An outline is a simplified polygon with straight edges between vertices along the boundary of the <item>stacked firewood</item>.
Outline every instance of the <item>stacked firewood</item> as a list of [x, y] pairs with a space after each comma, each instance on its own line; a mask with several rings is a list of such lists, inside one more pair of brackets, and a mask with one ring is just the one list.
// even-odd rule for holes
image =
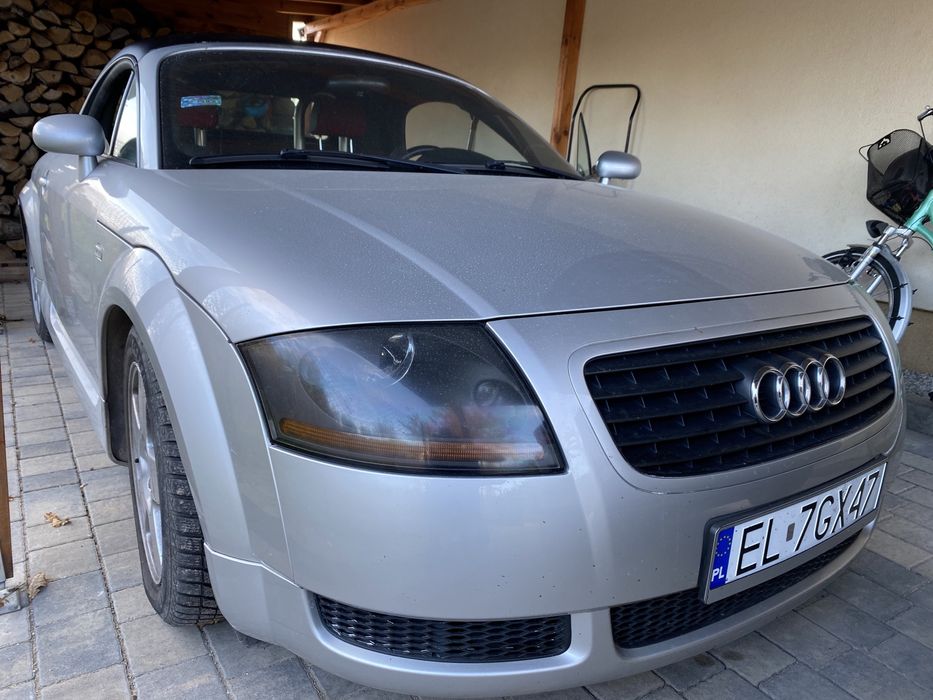
[[170, 33], [167, 27], [157, 27], [152, 19], [139, 16], [140, 10], [114, 6], [104, 0], [80, 0], [76, 2], [64, 2], [60, 0], [0, 0], [0, 242], [22, 237], [18, 221], [17, 195], [28, 179], [31, 167], [42, 154], [31, 141], [31, 129], [36, 121], [46, 115], [79, 111], [90, 87], [104, 66], [117, 51], [136, 40]]

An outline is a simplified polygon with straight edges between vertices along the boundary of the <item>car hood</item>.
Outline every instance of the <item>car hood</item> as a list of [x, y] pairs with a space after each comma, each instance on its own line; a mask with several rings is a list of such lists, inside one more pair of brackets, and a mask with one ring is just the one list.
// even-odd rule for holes
[[633, 191], [588, 182], [527, 177], [376, 172], [212, 169], [138, 172], [129, 185], [146, 226], [112, 227], [132, 243], [149, 247], [162, 257], [180, 286], [206, 309], [234, 341], [300, 329], [372, 322], [481, 319], [689, 301], [824, 286], [844, 281], [844, 277], [811, 253], [747, 225]]

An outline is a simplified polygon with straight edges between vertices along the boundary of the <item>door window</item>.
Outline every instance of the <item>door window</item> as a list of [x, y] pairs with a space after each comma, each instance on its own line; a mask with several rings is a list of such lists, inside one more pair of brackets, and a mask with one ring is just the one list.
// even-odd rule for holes
[[118, 111], [128, 83], [133, 74], [128, 64], [125, 63], [114, 68], [106, 78], [100, 83], [100, 87], [94, 91], [82, 112], [97, 119], [101, 126], [109, 147], [112, 141]]
[[406, 121], [406, 147], [410, 149], [422, 145], [431, 145], [441, 148], [452, 148], [463, 149], [478, 153], [488, 158], [502, 160], [524, 160], [520, 152], [483, 120], [474, 117], [456, 105], [446, 102], [426, 102], [418, 105], [409, 110]]
[[471, 137], [471, 117], [466, 111], [449, 102], [427, 102], [416, 106], [409, 111], [406, 120], [406, 148], [411, 148], [424, 145], [431, 145], [442, 148], [453, 148], [468, 149]]
[[114, 157], [132, 164], [137, 165], [138, 108], [138, 104], [136, 84], [134, 80], [130, 80], [126, 90], [126, 94], [114, 133], [111, 154]]

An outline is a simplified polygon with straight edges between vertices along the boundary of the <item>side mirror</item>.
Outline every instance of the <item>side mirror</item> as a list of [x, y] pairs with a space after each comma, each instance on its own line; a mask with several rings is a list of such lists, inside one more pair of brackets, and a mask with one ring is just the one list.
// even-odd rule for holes
[[601, 184], [609, 184], [610, 179], [619, 179], [630, 180], [638, 177], [641, 171], [641, 163], [638, 158], [628, 153], [619, 151], [606, 151], [598, 158], [595, 168], [595, 172]]
[[59, 114], [43, 118], [36, 123], [32, 131], [33, 142], [41, 149], [49, 152], [75, 155], [79, 157], [79, 175], [81, 179], [87, 177], [97, 164], [96, 158], [105, 151], [105, 136], [99, 122], [91, 116], [75, 114]]

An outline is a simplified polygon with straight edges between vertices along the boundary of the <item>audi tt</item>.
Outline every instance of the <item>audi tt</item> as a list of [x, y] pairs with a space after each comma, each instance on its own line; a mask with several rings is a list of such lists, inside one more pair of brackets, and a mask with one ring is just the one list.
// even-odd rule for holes
[[634, 174], [631, 157], [610, 153], [597, 164], [598, 181], [572, 167], [516, 115], [477, 88], [437, 70], [385, 56], [332, 46], [180, 39], [129, 46], [103, 69], [79, 114], [49, 116], [35, 124], [34, 139], [45, 151], [21, 194], [37, 334], [56, 345], [108, 456], [129, 470], [145, 593], [166, 624], [196, 624], [224, 618], [244, 634], [280, 645], [339, 675], [379, 688], [417, 694], [471, 696], [527, 693], [607, 680], [668, 664], [743, 635], [806, 600], [845, 568], [872, 533], [900, 449], [904, 420], [896, 346], [874, 303], [819, 257], [758, 229], [617, 185]]

